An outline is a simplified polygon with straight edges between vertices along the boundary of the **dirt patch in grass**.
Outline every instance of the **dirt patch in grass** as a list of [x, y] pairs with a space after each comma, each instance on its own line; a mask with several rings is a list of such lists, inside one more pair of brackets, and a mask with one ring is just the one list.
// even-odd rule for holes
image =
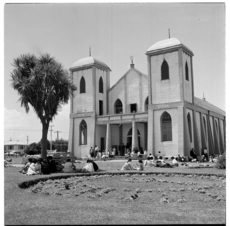
[[[110, 206], [112, 202], [115, 206], [121, 206], [129, 208], [132, 206], [140, 211], [146, 211], [145, 208], [150, 207], [156, 209], [161, 209], [161, 214], [168, 214], [163, 221], [168, 224], [171, 216], [177, 222], [182, 222], [179, 216], [183, 213], [188, 213], [183, 218], [188, 220], [182, 223], [212, 223], [214, 218], [217, 223], [224, 223], [225, 215], [226, 190], [225, 189], [225, 177], [196, 175], [188, 174], [189, 175], [177, 174], [127, 174], [117, 175], [112, 175], [77, 176], [73, 177], [43, 181], [38, 182], [36, 185], [30, 187], [25, 191], [34, 193], [39, 196], [57, 196], [66, 199], [71, 199], [89, 208], [93, 205], [100, 206], [101, 202]], [[198, 214], [201, 210], [207, 212], [207, 216], [211, 217], [212, 221], [207, 218]], [[193, 219], [191, 212], [197, 217]], [[150, 223], [146, 218], [145, 223]]]
[[[226, 215], [225, 187], [225, 171], [214, 169], [194, 169], [180, 168], [166, 169], [153, 167], [145, 170], [144, 175], [138, 175], [136, 171], [131, 174], [123, 173], [116, 175], [124, 162], [107, 162], [97, 162], [99, 166], [106, 173], [95, 174], [91, 176], [59, 174], [47, 175], [37, 175], [29, 177], [19, 173], [19, 168], [10, 167], [5, 169], [5, 193], [4, 197], [5, 201], [5, 224], [18, 224], [22, 225], [45, 224], [136, 224], [224, 224]], [[21, 189], [17, 186], [24, 181], [31, 185], [28, 189]], [[111, 171], [112, 175], [108, 176], [106, 171]], [[37, 193], [35, 188], [39, 186], [39, 182], [42, 188], [37, 188]]]

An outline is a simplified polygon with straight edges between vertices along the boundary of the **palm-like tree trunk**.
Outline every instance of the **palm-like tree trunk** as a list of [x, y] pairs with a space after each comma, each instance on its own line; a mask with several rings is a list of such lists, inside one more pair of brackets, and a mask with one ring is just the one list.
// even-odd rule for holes
[[42, 159], [46, 159], [47, 157], [47, 134], [48, 136], [49, 123], [47, 123], [43, 121], [42, 124], [42, 140], [41, 144], [42, 146], [41, 153], [41, 157]]

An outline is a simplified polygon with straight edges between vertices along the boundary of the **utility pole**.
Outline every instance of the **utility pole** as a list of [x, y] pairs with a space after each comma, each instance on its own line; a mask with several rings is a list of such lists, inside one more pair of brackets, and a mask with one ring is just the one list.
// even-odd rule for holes
[[55, 133], [57, 133], [57, 140], [59, 140], [59, 132], [61, 133], [61, 131], [56, 131]]
[[50, 125], [51, 129], [50, 127], [51, 136], [50, 147], [51, 152], [52, 150], [52, 127], [55, 125]]
[[28, 143], [29, 142], [28, 135], [27, 136], [27, 145]]

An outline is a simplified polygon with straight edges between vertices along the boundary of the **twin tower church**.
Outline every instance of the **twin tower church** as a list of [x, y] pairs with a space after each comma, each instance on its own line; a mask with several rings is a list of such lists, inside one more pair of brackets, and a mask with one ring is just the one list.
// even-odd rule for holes
[[207, 148], [209, 155], [219, 154], [225, 152], [225, 112], [204, 100], [194, 97], [193, 66], [193, 52], [174, 37], [156, 43], [149, 48], [146, 53], [147, 57], [148, 75], [144, 74], [135, 68], [132, 61], [130, 69], [110, 88], [110, 73], [111, 69], [104, 63], [92, 57], [83, 58], [74, 63], [69, 69], [74, 83], [77, 87], [77, 91], [71, 101], [69, 136], [69, 149], [75, 157], [80, 158], [88, 156], [90, 147], [98, 146], [99, 150], [103, 150], [107, 151], [114, 146], [117, 150], [116, 155], [124, 155], [118, 151], [120, 143], [132, 148], [136, 148], [146, 150], [156, 156], [161, 155], [164, 157], [168, 157], [180, 155], [189, 156], [191, 148], [194, 148], [199, 157], [202, 153], [202, 149]]

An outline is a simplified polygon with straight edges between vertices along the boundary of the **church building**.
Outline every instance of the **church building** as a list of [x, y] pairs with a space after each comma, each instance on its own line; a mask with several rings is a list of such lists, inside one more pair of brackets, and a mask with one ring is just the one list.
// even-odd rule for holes
[[74, 96], [71, 100], [69, 138], [68, 150], [76, 157], [79, 158], [89, 156], [90, 147], [98, 146], [100, 150], [104, 150], [107, 152], [111, 147], [116, 148], [116, 155], [124, 155], [118, 148], [121, 143], [132, 149], [136, 148], [146, 150], [156, 156], [160, 155], [164, 157], [176, 156], [179, 154], [182, 156], [189, 156], [191, 148], [194, 148], [198, 156], [201, 156], [202, 149], [207, 148], [209, 156], [225, 152], [225, 112], [208, 102], [204, 98], [200, 99], [194, 96], [193, 67], [193, 52], [176, 38], [170, 38], [156, 43], [149, 48], [146, 53], [147, 56], [148, 76], [136, 69], [132, 61], [129, 70], [110, 88], [110, 70], [109, 66], [91, 56], [76, 61], [69, 69], [74, 83], [77, 88]]

